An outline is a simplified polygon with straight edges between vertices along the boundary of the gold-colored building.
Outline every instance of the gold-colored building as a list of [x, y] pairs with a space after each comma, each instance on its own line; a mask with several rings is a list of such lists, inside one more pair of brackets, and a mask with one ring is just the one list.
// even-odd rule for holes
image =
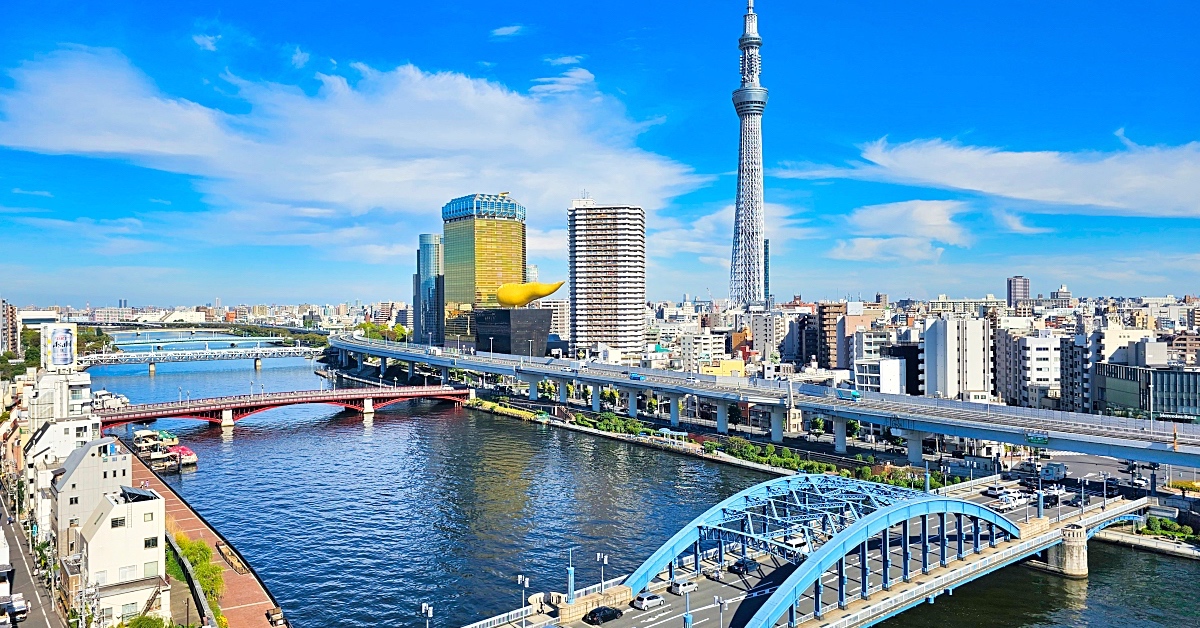
[[500, 307], [495, 294], [502, 284], [525, 282], [526, 256], [525, 208], [505, 192], [498, 194], [474, 194], [450, 200], [442, 209], [444, 223], [443, 246], [443, 260], [445, 307], [445, 337], [447, 345], [474, 342], [473, 313], [475, 309]]

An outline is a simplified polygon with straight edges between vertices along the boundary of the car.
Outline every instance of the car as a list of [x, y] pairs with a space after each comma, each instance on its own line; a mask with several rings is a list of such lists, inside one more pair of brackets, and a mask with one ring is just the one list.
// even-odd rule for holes
[[1131, 485], [1135, 487], [1144, 489], [1149, 487], [1149, 483], [1147, 479], [1143, 477], [1138, 477], [1131, 480]]
[[642, 593], [633, 600], [632, 606], [640, 610], [645, 610], [666, 604], [666, 600], [657, 594], [649, 593]]
[[1043, 494], [1043, 507], [1052, 507], [1057, 506], [1060, 500], [1060, 495], [1052, 493], [1048, 494]]
[[742, 558], [733, 563], [729, 568], [730, 572], [737, 575], [744, 575], [761, 570], [758, 562], [749, 558]]
[[604, 623], [618, 619], [623, 616], [623, 611], [618, 609], [606, 606], [600, 606], [590, 611], [583, 617], [583, 621], [588, 624], [598, 626]]
[[692, 581], [673, 581], [670, 586], [669, 589], [671, 593], [682, 596], [686, 593], [694, 592], [697, 588], [696, 582]]
[[1076, 495], [1070, 500], [1065, 504], [1069, 507], [1077, 507], [1089, 505], [1091, 501], [1091, 496], [1087, 495], [1079, 496], [1081, 495]]

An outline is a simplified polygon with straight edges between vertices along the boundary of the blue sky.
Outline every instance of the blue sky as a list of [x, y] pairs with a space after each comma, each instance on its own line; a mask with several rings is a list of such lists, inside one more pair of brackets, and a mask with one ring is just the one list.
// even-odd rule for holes
[[[684, 293], [726, 296], [738, 133], [730, 96], [737, 83], [742, 1], [476, 2], [103, 3], [9, 0], [0, 11], [0, 295], [22, 304], [193, 304], [220, 296], [224, 303], [409, 299], [417, 233], [440, 231], [440, 204], [464, 193], [508, 191], [529, 207], [529, 254], [545, 279], [565, 277], [565, 207], [584, 189], [599, 201], [639, 203], [649, 211], [650, 297], [681, 299]], [[771, 94], [764, 120], [768, 236], [772, 239], [772, 290], [778, 297], [833, 298], [886, 291], [894, 298], [1003, 293], [1005, 276], [1025, 273], [1041, 293], [1065, 283], [1078, 294], [1181, 294], [1198, 292], [1200, 219], [1200, 5], [1190, 2], [833, 2], [759, 0], [765, 83]]]

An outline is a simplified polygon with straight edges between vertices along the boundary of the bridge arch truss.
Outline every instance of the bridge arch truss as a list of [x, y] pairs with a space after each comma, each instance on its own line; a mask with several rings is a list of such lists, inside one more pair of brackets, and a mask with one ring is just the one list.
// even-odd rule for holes
[[689, 577], [699, 576], [704, 560], [723, 566], [743, 557], [772, 561], [782, 579], [774, 578], [775, 588], [758, 588], [766, 599], [753, 607], [752, 614], [737, 623], [748, 628], [770, 628], [784, 618], [789, 626], [847, 605], [855, 598], [867, 599], [876, 592], [982, 550], [982, 546], [1021, 536], [1017, 526], [995, 511], [969, 501], [831, 475], [803, 474], [779, 478], [751, 487], [715, 505], [675, 534], [624, 581], [635, 594], [646, 589], [660, 573], [673, 581], [681, 571], [691, 571]]

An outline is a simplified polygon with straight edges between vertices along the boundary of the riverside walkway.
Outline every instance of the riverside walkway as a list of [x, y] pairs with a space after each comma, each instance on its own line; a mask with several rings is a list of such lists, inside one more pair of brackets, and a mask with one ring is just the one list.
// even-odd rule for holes
[[168, 519], [168, 534], [182, 532], [194, 540], [201, 540], [212, 549], [214, 562], [221, 566], [226, 590], [220, 599], [220, 610], [227, 619], [231, 628], [273, 628], [267, 619], [267, 612], [278, 605], [265, 586], [250, 569], [241, 574], [224, 560], [217, 548], [217, 542], [229, 544], [208, 524], [169, 486], [163, 482], [137, 457], [133, 456], [132, 473], [134, 484], [140, 486], [142, 482], [149, 482], [149, 486], [160, 494], [165, 501], [165, 509]]

